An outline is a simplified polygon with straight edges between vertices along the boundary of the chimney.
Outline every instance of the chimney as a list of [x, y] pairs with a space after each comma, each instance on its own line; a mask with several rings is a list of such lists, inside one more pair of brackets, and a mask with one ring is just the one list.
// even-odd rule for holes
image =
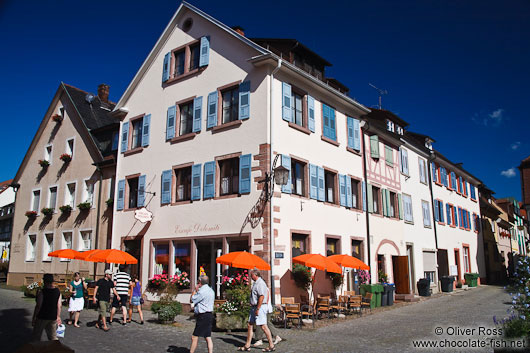
[[110, 86], [106, 84], [103, 83], [98, 86], [98, 96], [101, 101], [105, 103], [108, 103], [109, 93]]
[[243, 28], [240, 26], [235, 26], [231, 28], [236, 31], [236, 32], [242, 36], [245, 36], [244, 28]]

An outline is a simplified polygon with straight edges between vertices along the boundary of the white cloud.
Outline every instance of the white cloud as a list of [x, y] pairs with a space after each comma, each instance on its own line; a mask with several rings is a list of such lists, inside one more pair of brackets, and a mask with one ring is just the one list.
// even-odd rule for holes
[[472, 121], [478, 124], [486, 126], [496, 127], [498, 126], [505, 120], [504, 109], [500, 108], [498, 109], [493, 111], [485, 116], [482, 114], [476, 114], [472, 117]]
[[511, 178], [516, 176], [516, 171], [514, 167], [511, 168], [503, 171], [501, 171], [501, 175], [508, 178]]
[[520, 140], [515, 142], [510, 145], [510, 147], [512, 150], [516, 150], [520, 148], [521, 144]]

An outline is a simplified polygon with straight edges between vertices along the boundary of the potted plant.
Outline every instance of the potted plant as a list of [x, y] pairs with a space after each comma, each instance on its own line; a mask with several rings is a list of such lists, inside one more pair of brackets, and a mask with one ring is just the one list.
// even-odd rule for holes
[[91, 207], [91, 203], [89, 202], [82, 202], [77, 205], [77, 206], [80, 211], [86, 211], [90, 209]]
[[365, 284], [369, 282], [370, 280], [370, 272], [365, 270], [358, 270], [359, 285], [360, 284]]
[[383, 270], [379, 270], [378, 273], [379, 283], [387, 283], [388, 278], [386, 273]]
[[343, 278], [342, 274], [336, 273], [329, 273], [333, 286], [335, 290], [339, 288], [342, 284], [343, 282]]
[[311, 282], [312, 281], [311, 276], [311, 270], [307, 267], [300, 264], [294, 264], [292, 272], [293, 277], [296, 285], [300, 288], [306, 290], [308, 290]]
[[26, 211], [25, 216], [28, 218], [35, 218], [37, 216], [37, 212], [35, 211]]
[[72, 211], [72, 207], [69, 205], [64, 205], [59, 207], [60, 211], [64, 214], [70, 213]]
[[46, 160], [38, 160], [38, 164], [43, 168], [47, 168], [50, 164], [50, 162]]
[[62, 115], [58, 114], [54, 114], [52, 117], [52, 119], [54, 122], [61, 123], [63, 119]]
[[43, 283], [41, 282], [34, 282], [26, 286], [25, 285], [21, 287], [21, 289], [26, 297], [35, 298], [38, 292], [38, 291], [42, 289], [43, 287]]
[[159, 301], [154, 302], [151, 306], [152, 312], [158, 315], [158, 319], [160, 323], [165, 324], [169, 324], [173, 323], [175, 316], [179, 315], [182, 311], [182, 307], [181, 303], [173, 299], [173, 295], [171, 294], [167, 293], [161, 297]]
[[112, 198], [110, 198], [105, 201], [107, 206], [108, 207], [112, 207], [114, 202], [114, 199]]
[[250, 306], [249, 302], [250, 298], [250, 287], [248, 284], [248, 275], [245, 270], [245, 274], [238, 274], [232, 277], [224, 276], [223, 281], [224, 293], [226, 297], [227, 301], [214, 309], [216, 317], [216, 328], [223, 330], [227, 330], [242, 329], [246, 328], [248, 317], [250, 313]]
[[71, 155], [67, 153], [63, 153], [59, 158], [61, 160], [65, 163], [69, 163], [72, 159], [72, 156]]
[[47, 217], [53, 215], [54, 211], [54, 209], [52, 208], [42, 208], [41, 211], [43, 215]]

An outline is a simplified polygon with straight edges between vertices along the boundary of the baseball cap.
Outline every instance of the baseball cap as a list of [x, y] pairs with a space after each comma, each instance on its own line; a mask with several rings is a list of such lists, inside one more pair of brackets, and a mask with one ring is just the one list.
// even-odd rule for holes
[[108, 270], [105, 270], [105, 274], [107, 274], [112, 275], [112, 271], [110, 269], [106, 269]]

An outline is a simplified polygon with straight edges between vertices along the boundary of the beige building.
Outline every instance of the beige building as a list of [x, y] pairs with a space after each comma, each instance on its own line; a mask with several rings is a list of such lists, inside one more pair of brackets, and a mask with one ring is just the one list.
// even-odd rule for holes
[[[18, 184], [15, 209], [8, 284], [13, 285], [27, 284], [40, 279], [44, 273], [52, 273], [64, 277], [66, 272], [79, 271], [86, 277], [94, 277], [95, 264], [87, 262], [49, 257], [48, 253], [55, 250], [69, 248], [81, 251], [98, 248], [106, 249], [111, 238], [112, 204], [109, 200], [113, 200], [113, 180], [115, 173], [115, 157], [118, 139], [118, 123], [108, 115], [115, 105], [108, 101], [109, 86], [103, 84], [99, 86], [97, 95], [86, 92], [61, 82], [14, 179], [13, 184]], [[103, 271], [103, 265], [98, 265], [98, 275]]]

